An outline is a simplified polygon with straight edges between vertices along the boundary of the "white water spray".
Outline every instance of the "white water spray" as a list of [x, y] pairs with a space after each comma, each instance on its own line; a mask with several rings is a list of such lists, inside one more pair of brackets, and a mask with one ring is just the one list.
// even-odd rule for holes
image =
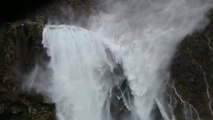
[[50, 62], [48, 66], [52, 71], [50, 79], [49, 89], [45, 90], [46, 84], [40, 84], [35, 87], [38, 91], [45, 91], [56, 105], [57, 109], [57, 115], [59, 120], [103, 120], [102, 116], [103, 106], [107, 98], [107, 94], [114, 85], [114, 81], [110, 81], [110, 76], [106, 77], [105, 73], [110, 70], [110, 66], [113, 67], [114, 63], [107, 57], [106, 48], [110, 49], [116, 57], [118, 61], [122, 61], [125, 73], [128, 78], [134, 98], [134, 107], [129, 109], [134, 113], [132, 119], [151, 120], [151, 113], [154, 104], [157, 104], [164, 119], [169, 120], [175, 119], [170, 110], [165, 107], [163, 100], [164, 84], [169, 76], [167, 70], [176, 46], [186, 35], [190, 34], [195, 30], [204, 26], [206, 13], [212, 5], [212, 1], [208, 0], [121, 0], [106, 0], [104, 3], [105, 12], [101, 12], [98, 14], [91, 16], [87, 30], [78, 27], [61, 25], [62, 26], [45, 26], [43, 33], [43, 44], [48, 50], [48, 54], [51, 58]]
[[104, 86], [101, 84], [103, 77], [104, 72], [108, 66], [107, 60], [105, 52], [105, 48], [103, 44], [93, 36], [87, 30], [72, 26], [65, 26], [45, 26], [43, 33], [43, 45], [47, 50], [48, 54], [51, 58], [49, 65], [49, 69], [53, 71], [51, 78], [52, 90], [49, 94], [54, 103], [56, 103], [57, 112], [57, 116], [59, 120], [84, 120], [88, 119], [93, 120], [100, 120], [102, 115], [102, 108], [104, 103], [106, 99], [106, 94], [103, 89]]
[[205, 25], [205, 16], [210, 7], [212, 7], [212, 1], [208, 0], [123, 0], [115, 1], [109, 0], [104, 4], [106, 10], [95, 16], [91, 17], [90, 29], [96, 33], [97, 33], [114, 40], [114, 43], [118, 44], [123, 49], [116, 55], [121, 57], [129, 81], [133, 92], [135, 101], [134, 100], [135, 109], [132, 111], [135, 111], [141, 120], [151, 120], [151, 112], [153, 108], [153, 104], [157, 103], [160, 108], [161, 112], [165, 120], [175, 119], [173, 115], [170, 114], [171, 109], [166, 109], [162, 99], [162, 94], [165, 88], [164, 84], [169, 77], [168, 68], [171, 59], [175, 51], [176, 46], [185, 36], [202, 27]]
[[34, 70], [31, 73], [28, 78], [29, 80], [25, 84], [28, 89], [33, 89], [49, 98], [52, 102], [56, 104], [57, 116], [58, 120], [84, 120], [89, 118], [91, 120], [109, 120], [111, 119], [109, 107], [110, 105], [110, 96], [112, 88], [120, 83], [118, 79], [113, 78], [112, 71], [117, 61], [111, 51], [117, 51], [118, 46], [111, 44], [103, 38], [88, 31], [88, 30], [78, 27], [74, 26], [60, 25], [47, 25], [43, 30], [43, 46], [47, 49], [47, 53], [51, 58], [46, 69], [40, 66], [36, 66]]

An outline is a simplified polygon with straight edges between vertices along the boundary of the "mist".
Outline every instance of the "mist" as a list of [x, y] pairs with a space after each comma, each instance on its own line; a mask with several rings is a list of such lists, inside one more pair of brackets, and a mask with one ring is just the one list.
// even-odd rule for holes
[[[151, 112], [156, 103], [162, 115], [165, 120], [171, 120], [175, 119], [171, 109], [167, 108], [164, 99], [164, 95], [169, 77], [169, 65], [178, 45], [186, 36], [202, 29], [208, 24], [207, 13], [213, 6], [213, 0], [124, 0], [98, 0], [95, 12], [91, 14], [87, 21], [87, 25], [83, 28], [78, 27], [74, 24], [49, 26], [45, 26], [43, 33], [43, 46], [48, 49], [48, 54], [51, 58], [50, 63], [47, 65], [51, 72], [44, 78], [48, 78], [49, 84], [43, 84], [44, 81], [40, 80], [35, 82], [35, 77], [31, 77], [42, 73], [33, 71], [30, 77], [32, 82], [29, 83], [32, 88], [45, 95], [50, 97], [51, 100], [56, 103], [57, 113], [59, 120], [103, 120], [107, 118], [100, 117], [104, 102], [107, 98], [107, 94], [114, 85], [108, 85], [110, 80], [102, 77], [103, 73], [113, 68], [115, 62], [121, 62], [123, 66], [124, 72], [127, 77], [132, 93], [134, 97], [133, 106], [129, 108], [132, 113], [131, 120], [152, 120]], [[112, 53], [115, 60], [108, 60], [105, 51], [107, 47]], [[99, 89], [108, 86], [105, 91]], [[98, 68], [100, 75], [95, 74]], [[106, 120], [111, 120], [110, 114]], [[92, 101], [95, 99], [97, 104]], [[80, 83], [76, 82], [80, 79]], [[95, 39], [96, 42], [91, 42]]]
[[157, 101], [159, 106], [163, 106], [161, 112], [166, 120], [175, 119], [170, 110], [165, 108], [165, 104], [163, 98], [164, 90], [166, 89], [165, 85], [168, 81], [169, 75], [169, 68], [170, 62], [175, 52], [177, 46], [184, 37], [202, 29], [208, 24], [207, 13], [212, 6], [213, 1], [207, 0], [135, 0], [120, 0], [116, 1], [108, 0], [104, 2], [99, 0], [99, 9], [104, 9], [97, 14], [91, 17], [89, 23], [89, 29], [95, 33], [99, 34], [120, 47], [119, 52], [114, 52], [118, 58], [123, 62], [125, 73], [128, 77], [128, 79], [135, 98], [133, 111], [137, 113], [141, 120], [150, 120], [151, 118], [150, 113], [153, 108], [153, 104]]

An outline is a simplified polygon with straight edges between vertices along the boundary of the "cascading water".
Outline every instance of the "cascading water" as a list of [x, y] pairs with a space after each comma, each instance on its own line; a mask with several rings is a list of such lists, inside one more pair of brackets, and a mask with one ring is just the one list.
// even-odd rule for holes
[[52, 58], [49, 64], [49, 68], [53, 71], [51, 81], [52, 79], [52, 90], [51, 97], [56, 104], [57, 110], [57, 115], [60, 120], [67, 120], [71, 119], [76, 120], [83, 120], [87, 119], [96, 120], [101, 120], [102, 108], [106, 97], [105, 93], [101, 90], [103, 86], [101, 84], [101, 76], [106, 68], [103, 66], [108, 64], [105, 54], [105, 49], [103, 44], [85, 30], [77, 27], [71, 26], [45, 26], [43, 33], [43, 43], [44, 47], [48, 48], [48, 55]]
[[120, 53], [115, 53], [123, 62], [125, 73], [128, 78], [134, 98], [134, 107], [132, 110], [139, 116], [140, 120], [148, 120], [152, 119], [151, 112], [155, 104], [157, 104], [164, 119], [168, 120], [175, 119], [172, 113], [172, 109], [169, 109], [163, 101], [162, 93], [164, 93], [166, 80], [168, 79], [169, 75], [168, 67], [176, 46], [186, 35], [191, 34], [195, 30], [205, 25], [205, 14], [212, 5], [213, 1], [207, 0], [120, 0], [118, 1], [108, 0], [101, 6], [104, 6], [105, 12], [101, 12], [97, 15], [93, 16], [89, 24], [89, 28], [95, 33], [100, 34], [105, 37], [114, 40], [113, 42], [121, 47]]
[[[128, 109], [133, 113], [130, 120], [152, 120], [152, 110], [156, 104], [164, 120], [171, 120], [175, 119], [171, 109], [167, 107], [163, 100], [163, 93], [165, 89], [165, 84], [169, 76], [168, 67], [176, 46], [185, 36], [204, 26], [206, 22], [205, 15], [212, 6], [213, 2], [210, 0], [125, 0], [106, 0], [104, 4], [100, 4], [104, 10], [97, 14], [91, 16], [88, 22], [87, 30], [79, 27], [64, 25], [52, 25], [44, 27], [43, 36], [43, 44], [51, 58], [48, 67], [52, 72], [49, 76], [49, 84], [41, 84], [42, 81], [38, 84], [33, 85], [38, 91], [46, 93], [56, 105], [57, 111], [57, 116], [59, 120], [111, 120], [109, 105], [107, 105], [103, 108], [105, 103], [110, 104], [109, 95], [114, 86], [118, 85], [120, 81], [113, 81], [110, 74], [117, 61], [122, 61], [125, 75], [129, 81], [131, 90], [134, 97], [134, 103], [131, 107], [126, 103]], [[36, 69], [31, 75], [31, 79], [35, 80]], [[103, 119], [103, 112], [109, 113]]]

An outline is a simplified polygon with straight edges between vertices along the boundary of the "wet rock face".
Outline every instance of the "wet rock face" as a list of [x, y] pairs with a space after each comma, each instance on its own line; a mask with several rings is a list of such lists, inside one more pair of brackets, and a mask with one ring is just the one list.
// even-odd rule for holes
[[185, 38], [178, 47], [178, 49], [171, 65], [171, 83], [170, 88], [173, 90], [171, 94], [175, 98], [171, 102], [173, 101], [174, 111], [178, 120], [182, 120], [184, 116], [184, 105], [186, 109], [191, 109], [193, 114], [191, 117], [195, 119], [199, 117], [203, 120], [211, 120], [213, 117], [212, 109], [213, 105], [211, 102], [213, 99], [213, 42], [213, 12], [209, 13], [210, 23], [205, 29], [200, 32], [197, 32]]
[[114, 86], [108, 92], [103, 108], [103, 119], [107, 120], [110, 119], [109, 116], [114, 120], [119, 120], [130, 119], [131, 114], [131, 110], [127, 107], [131, 106], [132, 108], [133, 104], [133, 95], [131, 94], [131, 90], [129, 86], [129, 84], [126, 77], [124, 73], [123, 67], [121, 63], [115, 63], [113, 67], [114, 67], [113, 70], [106, 71], [107, 75], [107, 78], [111, 79], [114, 82], [110, 85]]
[[39, 63], [39, 61], [43, 61], [45, 53], [43, 48], [41, 44], [42, 26], [39, 24], [32, 23], [28, 23], [15, 25], [16, 24], [8, 24], [3, 27], [0, 32], [0, 50], [1, 48], [0, 54], [1, 56], [0, 69], [0, 116], [1, 120], [55, 120], [55, 111], [54, 104], [50, 104], [44, 103], [42, 97], [38, 95], [34, 94], [34, 95], [24, 92], [21, 88], [21, 84], [23, 81], [22, 75], [29, 73], [34, 67], [35, 63]]
[[35, 64], [35, 63], [39, 63], [41, 60], [45, 58], [45, 52], [41, 40], [42, 42], [42, 34], [43, 26], [37, 23], [25, 23], [27, 24], [22, 24], [16, 27], [15, 30], [16, 30], [18, 34], [16, 34], [16, 55], [16, 64], [18, 68], [16, 69], [23, 71], [21, 72], [27, 73], [31, 71]]

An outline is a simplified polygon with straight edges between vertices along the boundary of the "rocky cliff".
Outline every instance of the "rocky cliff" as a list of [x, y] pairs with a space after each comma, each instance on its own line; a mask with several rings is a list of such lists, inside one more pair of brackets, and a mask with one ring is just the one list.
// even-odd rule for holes
[[[170, 68], [171, 72], [170, 88], [172, 89], [172, 95], [175, 96], [176, 106], [174, 110], [178, 117], [178, 119], [182, 120], [181, 114], [183, 114], [183, 110], [184, 106], [188, 106], [192, 105], [194, 107], [192, 109], [196, 109], [198, 113], [201, 120], [210, 120], [213, 118], [213, 114], [212, 112], [213, 106], [212, 102], [213, 98], [213, 75], [212, 77], [213, 69], [213, 32], [213, 12], [210, 12], [209, 15], [210, 22], [208, 26], [204, 29], [186, 37], [179, 45], [176, 53], [174, 57]], [[195, 110], [191, 111], [196, 112]]]

